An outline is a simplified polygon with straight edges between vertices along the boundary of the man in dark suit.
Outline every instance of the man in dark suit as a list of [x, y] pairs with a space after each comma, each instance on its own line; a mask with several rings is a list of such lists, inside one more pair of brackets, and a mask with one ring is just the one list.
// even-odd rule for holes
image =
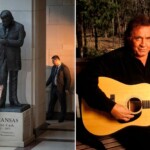
[[7, 80], [9, 74], [9, 97], [10, 105], [13, 106], [19, 106], [21, 105], [18, 100], [17, 95], [17, 88], [18, 70], [22, 69], [21, 68], [21, 48], [19, 48], [23, 45], [25, 36], [26, 34], [23, 25], [15, 21], [14, 20], [14, 19], [11, 12], [9, 10], [5, 10], [1, 12], [0, 17], [2, 21], [2, 23], [0, 23], [0, 56], [1, 61], [0, 59], [1, 64], [0, 64], [1, 82], [4, 88], [3, 89], [3, 90], [0, 102], [0, 107], [5, 107], [6, 98], [7, 88]]
[[47, 115], [47, 119], [52, 119], [55, 105], [57, 100], [58, 99], [60, 103], [61, 109], [61, 114], [59, 120], [59, 122], [63, 122], [65, 118], [66, 112], [66, 94], [69, 93], [70, 86], [71, 80], [70, 72], [67, 66], [61, 62], [59, 56], [55, 55], [52, 57], [52, 61], [54, 65], [52, 68], [51, 74], [50, 75], [46, 83], [46, 87], [47, 86], [50, 84], [52, 84], [51, 89], [51, 93], [49, 106]]

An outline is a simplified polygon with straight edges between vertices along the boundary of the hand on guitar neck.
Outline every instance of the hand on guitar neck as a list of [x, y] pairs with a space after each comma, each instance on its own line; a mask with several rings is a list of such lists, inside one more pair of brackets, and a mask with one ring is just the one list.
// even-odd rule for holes
[[134, 117], [133, 113], [128, 109], [125, 107], [119, 104], [115, 104], [111, 111], [112, 116], [117, 120], [122, 120], [126, 122], [130, 120], [130, 119]]

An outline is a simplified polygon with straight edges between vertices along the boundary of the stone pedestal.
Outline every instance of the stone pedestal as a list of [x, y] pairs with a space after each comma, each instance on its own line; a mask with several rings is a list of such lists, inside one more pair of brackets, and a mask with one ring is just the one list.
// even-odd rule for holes
[[0, 146], [8, 146], [23, 147], [31, 142], [34, 138], [33, 131], [31, 110], [33, 110], [28, 106], [30, 105], [22, 105], [22, 107], [9, 107], [9, 105], [7, 105], [6, 108], [0, 109]]

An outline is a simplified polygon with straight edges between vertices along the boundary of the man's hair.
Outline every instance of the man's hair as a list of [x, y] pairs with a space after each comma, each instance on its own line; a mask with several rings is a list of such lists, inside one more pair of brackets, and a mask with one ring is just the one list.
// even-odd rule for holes
[[3, 15], [8, 16], [13, 20], [14, 20], [12, 13], [8, 10], [3, 10], [0, 15], [0, 17], [1, 19]]
[[135, 28], [139, 26], [150, 26], [150, 17], [143, 14], [141, 15], [139, 15], [135, 17], [130, 20], [127, 26], [127, 28], [124, 35], [124, 44], [125, 46], [129, 46], [129, 37], [131, 37], [131, 34], [134, 29]]
[[58, 55], [54, 55], [53, 57], [52, 55], [52, 59], [56, 60], [57, 59], [61, 60], [60, 59]]

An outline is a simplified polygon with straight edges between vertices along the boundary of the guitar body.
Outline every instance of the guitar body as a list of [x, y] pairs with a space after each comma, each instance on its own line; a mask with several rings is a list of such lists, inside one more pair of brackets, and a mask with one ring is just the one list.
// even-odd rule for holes
[[[99, 77], [99, 83], [98, 85], [101, 89], [106, 95], [109, 98], [113, 96], [115, 100], [115, 102], [120, 104], [126, 107], [135, 113], [137, 117], [133, 120], [128, 122], [120, 122], [115, 119], [109, 114], [103, 111], [99, 111], [88, 106], [83, 98], [81, 106], [82, 117], [83, 123], [86, 129], [92, 134], [102, 136], [111, 134], [115, 132], [128, 126], [149, 126], [150, 124], [150, 108], [149, 106], [150, 104], [148, 100], [150, 100], [150, 84], [146, 83], [142, 83], [134, 85], [127, 85], [107, 77]], [[142, 105], [143, 104], [142, 100], [146, 100], [145, 103], [147, 105], [145, 110]], [[132, 99], [136, 107], [132, 106]]]

